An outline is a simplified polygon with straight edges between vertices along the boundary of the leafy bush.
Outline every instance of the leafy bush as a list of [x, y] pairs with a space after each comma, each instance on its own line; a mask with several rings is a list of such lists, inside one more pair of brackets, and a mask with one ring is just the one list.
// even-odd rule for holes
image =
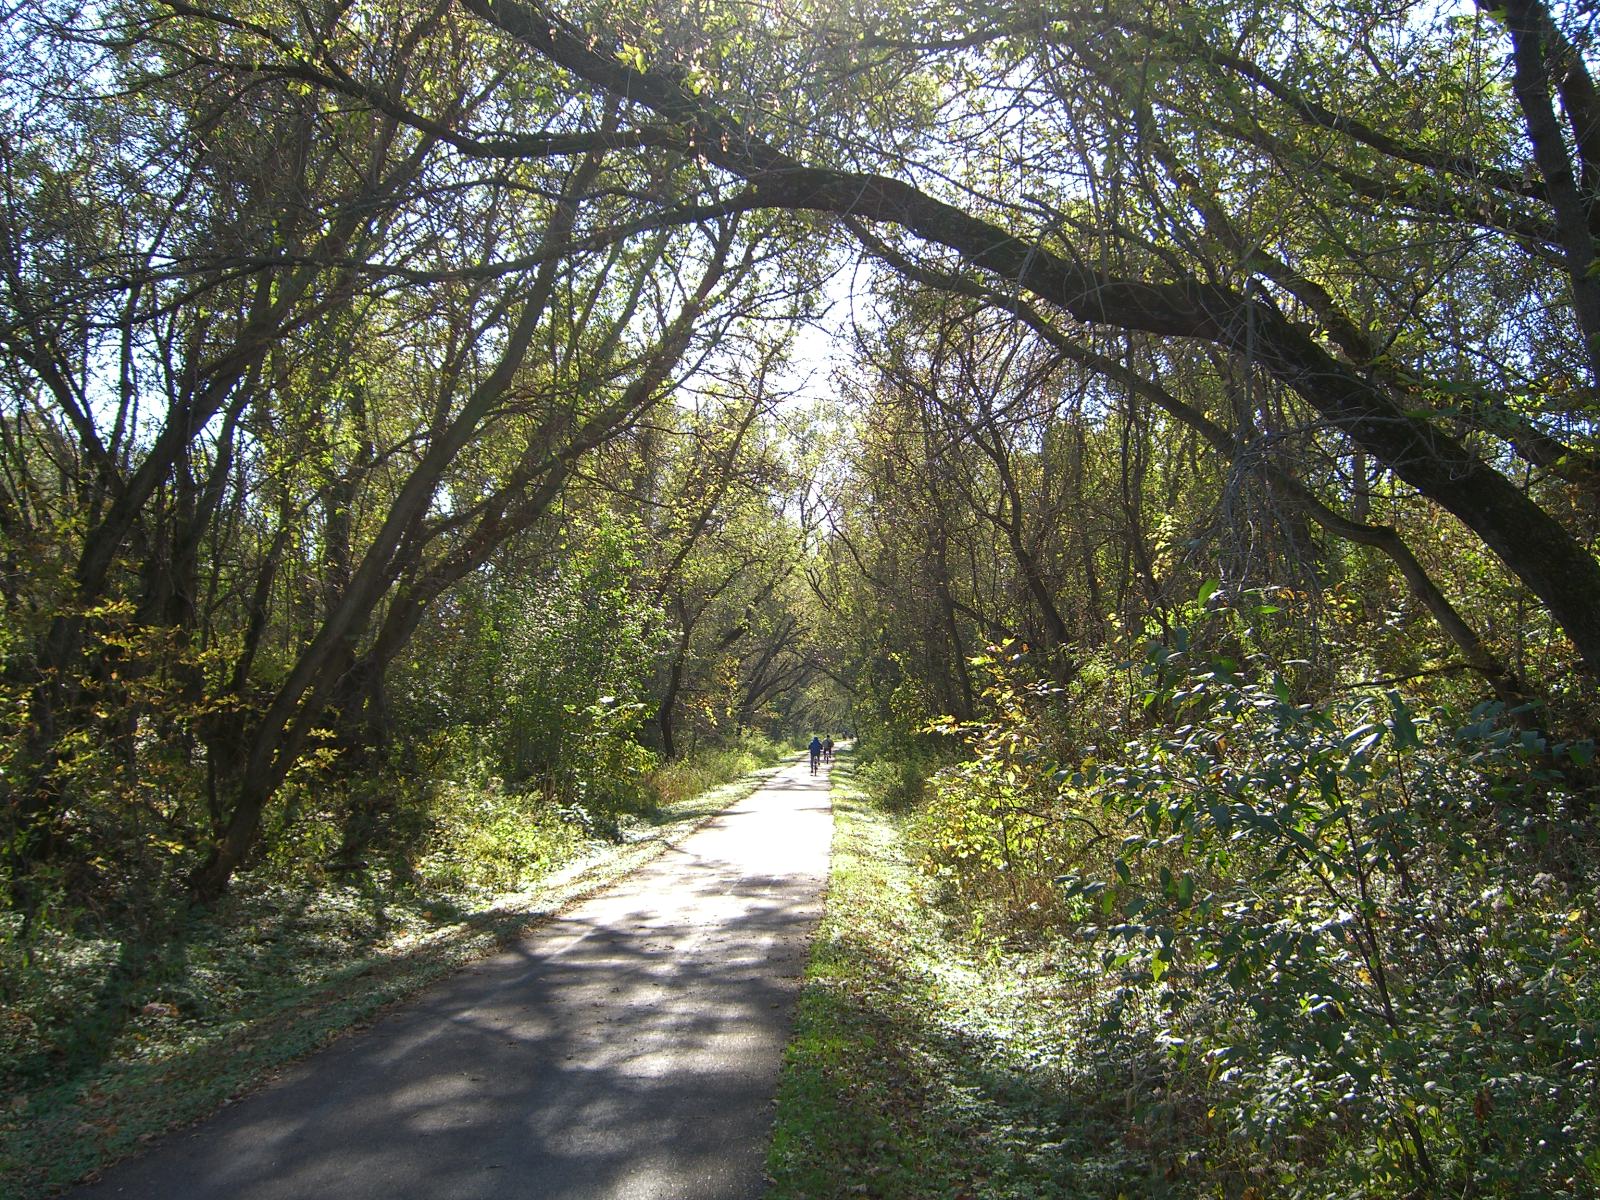
[[508, 790], [498, 778], [442, 781], [430, 788], [427, 809], [433, 830], [415, 864], [416, 876], [425, 889], [449, 892], [499, 892], [512, 890], [577, 856], [591, 836], [585, 822], [569, 808], [564, 810], [536, 793]]
[[1072, 804], [1051, 771], [1075, 742], [1070, 720], [1074, 711], [1100, 712], [1100, 706], [1080, 704], [1090, 688], [1101, 689], [1107, 679], [1101, 671], [1084, 680], [1071, 696], [1061, 686], [1028, 681], [1028, 657], [1004, 645], [972, 660], [974, 670], [988, 675], [981, 697], [986, 716], [964, 724], [944, 717], [932, 727], [939, 732], [966, 739], [968, 757], [937, 770], [926, 759], [920, 766], [927, 779], [919, 813], [911, 828], [926, 872], [940, 883], [945, 895], [972, 917], [973, 928], [1019, 929], [1059, 919], [1059, 892], [1054, 878], [1079, 862], [1080, 847], [1097, 845], [1104, 836], [1095, 805]]
[[856, 767], [854, 781], [876, 805], [892, 813], [907, 813], [916, 808], [923, 799], [935, 760], [924, 755], [899, 759], [877, 758], [863, 761]]
[[712, 788], [731, 781], [751, 771], [778, 761], [786, 755], [786, 748], [756, 732], [744, 731], [734, 745], [720, 748], [707, 748], [690, 755], [663, 763], [649, 777], [649, 785], [660, 803], [666, 805], [679, 803]]
[[1397, 691], [1304, 703], [1265, 658], [1247, 663], [1196, 653], [1179, 630], [1172, 645], [1153, 644], [1142, 666], [1138, 713], [1161, 713], [1164, 727], [1104, 730], [1117, 752], [1053, 759], [1072, 714], [1057, 692], [996, 678], [989, 720], [967, 727], [973, 759], [936, 777], [919, 829], [923, 859], [981, 931], [984, 913], [1069, 934], [1066, 955], [1097, 947], [1110, 1006], [1103, 1033], [1152, 1046], [1166, 1074], [1164, 1116], [1224, 1141], [1234, 1162], [1269, 1163], [1272, 1183], [1310, 1195], [1365, 1195], [1435, 1189], [1462, 1196], [1594, 1191], [1600, 1178], [1600, 945], [1594, 934], [1600, 903], [1587, 801], [1571, 780], [1592, 755], [1590, 745], [1551, 743], [1490, 705], [1465, 716], [1425, 708]]
[[550, 810], [594, 833], [614, 837], [624, 816], [648, 810], [655, 800], [647, 781], [657, 759], [638, 739], [647, 710], [648, 682], [662, 637], [661, 615], [636, 589], [643, 535], [639, 525], [601, 510], [572, 531], [560, 557], [532, 568], [486, 574], [463, 588], [449, 628], [436, 637], [419, 641], [394, 673], [395, 743], [418, 764], [409, 774], [427, 777], [503, 779], [506, 792], [536, 794]]
[[1463, 725], [1444, 712], [1423, 713], [1397, 691], [1315, 705], [1293, 703], [1281, 679], [1155, 646], [1149, 661], [1150, 701], [1173, 708], [1183, 720], [1169, 736], [1140, 738], [1122, 759], [1074, 776], [1070, 785], [1119, 819], [1126, 835], [1097, 877], [1082, 875], [1071, 886], [1100, 932], [1120, 946], [1107, 964], [1132, 968], [1170, 999], [1179, 1046], [1201, 1031], [1208, 1068], [1238, 1137], [1282, 1151], [1296, 1143], [1318, 1146], [1318, 1162], [1357, 1177], [1492, 1193], [1600, 1183], [1600, 1116], [1595, 1038], [1600, 1014], [1600, 946], [1590, 937], [1599, 898], [1592, 866], [1569, 859], [1573, 848], [1593, 842], [1577, 798], [1553, 764], [1587, 762], [1589, 746], [1552, 746], [1485, 707]]

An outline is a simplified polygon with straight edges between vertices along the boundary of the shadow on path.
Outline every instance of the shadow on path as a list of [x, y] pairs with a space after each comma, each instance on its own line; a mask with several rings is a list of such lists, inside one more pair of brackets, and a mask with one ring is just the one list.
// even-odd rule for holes
[[255, 1200], [302, 1197], [366, 1198], [661, 1197], [731, 1200], [760, 1195], [773, 1090], [826, 874], [831, 821], [825, 774], [812, 779], [803, 767], [790, 769], [611, 890], [580, 905], [521, 944], [437, 986], [379, 1023], [294, 1067], [277, 1083], [71, 1195]]

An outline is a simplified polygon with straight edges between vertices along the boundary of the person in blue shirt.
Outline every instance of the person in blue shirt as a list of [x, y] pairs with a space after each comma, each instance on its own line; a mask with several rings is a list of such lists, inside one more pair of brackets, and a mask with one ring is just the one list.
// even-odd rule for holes
[[823, 745], [820, 738], [814, 735], [809, 744], [811, 774], [817, 774], [819, 761], [822, 753]]

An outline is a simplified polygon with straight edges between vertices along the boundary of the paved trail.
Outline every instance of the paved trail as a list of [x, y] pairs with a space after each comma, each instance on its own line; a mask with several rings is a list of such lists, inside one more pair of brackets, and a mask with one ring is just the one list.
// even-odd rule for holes
[[290, 1070], [278, 1082], [72, 1194], [80, 1200], [111, 1196], [157, 1200], [577, 1200], [741, 1200], [759, 1196], [779, 1059], [826, 876], [831, 824], [825, 774], [813, 779], [804, 763], [781, 771], [767, 785], [613, 889], [567, 912], [520, 945], [437, 986], [363, 1033], [347, 1038]]

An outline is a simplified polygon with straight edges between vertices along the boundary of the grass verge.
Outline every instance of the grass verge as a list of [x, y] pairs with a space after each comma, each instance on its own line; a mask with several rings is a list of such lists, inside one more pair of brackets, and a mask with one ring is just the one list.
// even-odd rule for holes
[[906, 857], [902, 821], [869, 801], [854, 771], [842, 766], [834, 772], [835, 831], [829, 896], [798, 1007], [796, 1035], [786, 1053], [768, 1167], [774, 1183], [768, 1200], [828, 1200], [849, 1197], [972, 1200], [1167, 1194], [1168, 1179], [1131, 1121], [1154, 1081], [1111, 1075], [1074, 1043], [1092, 1016], [1092, 979], [1073, 984], [1059, 969], [979, 950], [980, 942], [944, 927], [924, 877]]
[[223, 907], [165, 950], [174, 960], [164, 972], [140, 969], [166, 979], [158, 1000], [145, 1001], [120, 1027], [115, 1043], [87, 1063], [65, 1063], [56, 1078], [15, 1093], [0, 1106], [0, 1195], [16, 1200], [46, 1196], [87, 1178], [171, 1130], [193, 1122], [268, 1081], [276, 1070], [373, 1019], [387, 1007], [524, 935], [566, 907], [605, 888], [661, 853], [670, 841], [752, 793], [776, 768], [771, 767], [665, 805], [627, 828], [621, 844], [603, 844], [525, 889], [475, 906], [353, 885], [302, 890], [240, 888]]

